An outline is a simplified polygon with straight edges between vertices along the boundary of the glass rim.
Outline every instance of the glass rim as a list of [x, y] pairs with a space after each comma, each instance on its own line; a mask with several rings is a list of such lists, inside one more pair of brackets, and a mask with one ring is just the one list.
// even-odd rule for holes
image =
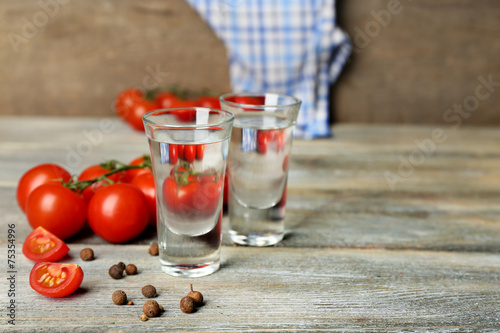
[[[300, 99], [294, 96], [286, 94], [278, 93], [271, 93], [273, 92], [268, 93], [260, 92], [244, 92], [240, 93], [229, 93], [223, 94], [219, 97], [219, 101], [235, 107], [256, 108], [279, 108], [292, 107], [302, 103]], [[275, 104], [262, 104], [264, 105], [248, 104], [238, 103], [227, 100], [226, 98], [231, 97], [243, 96], [244, 97], [256, 97], [261, 96], [265, 97], [267, 95], [272, 95], [280, 97], [284, 97], [292, 99], [294, 101], [293, 103], [279, 104], [273, 105]]]
[[[224, 110], [212, 108], [200, 107], [177, 107], [175, 108], [169, 108], [157, 109], [149, 111], [142, 116], [142, 119], [145, 124], [149, 124], [157, 126], [176, 128], [199, 128], [212, 127], [229, 123], [233, 121], [235, 117], [233, 113]], [[155, 114], [160, 115], [170, 113], [174, 113], [177, 111], [183, 111], [185, 110], [197, 111], [200, 110], [207, 111], [211, 111], [228, 116], [227, 118], [220, 121], [210, 123], [200, 124], [171, 124], [163, 122], [157, 122], [148, 118]]]

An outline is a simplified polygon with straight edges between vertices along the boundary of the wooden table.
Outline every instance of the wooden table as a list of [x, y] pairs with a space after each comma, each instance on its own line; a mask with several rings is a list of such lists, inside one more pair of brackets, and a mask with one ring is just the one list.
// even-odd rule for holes
[[[62, 299], [49, 299], [34, 292], [27, 283], [32, 264], [20, 251], [24, 239], [31, 230], [15, 199], [17, 181], [26, 170], [40, 163], [56, 162], [76, 174], [89, 165], [113, 158], [127, 162], [148, 151], [145, 136], [131, 130], [117, 119], [21, 118], [0, 117], [0, 192], [2, 260], [0, 286], [2, 313], [1, 331], [33, 332], [242, 331], [431, 331], [488, 332], [500, 330], [500, 130], [493, 128], [466, 128], [407, 126], [338, 125], [334, 128], [335, 138], [310, 141], [295, 140], [290, 164], [287, 207], [287, 236], [279, 245], [266, 248], [251, 248], [232, 245], [228, 238], [226, 216], [224, 226], [221, 270], [209, 276], [196, 279], [174, 278], [161, 273], [157, 257], [148, 255], [148, 246], [156, 236], [151, 229], [130, 245], [111, 245], [86, 231], [69, 241], [70, 257], [65, 261], [81, 265], [85, 273], [84, 281], [77, 293]], [[167, 309], [160, 317], [141, 322], [139, 318], [144, 300], [140, 288], [147, 284], [156, 285], [159, 294], [157, 301]], [[7, 231], [9, 224], [14, 224], [16, 233], [15, 296], [8, 296]], [[177, 303], [187, 293], [190, 282], [204, 294], [207, 303], [194, 314], [183, 314]], [[108, 276], [107, 269], [119, 261], [136, 264], [140, 274], [115, 281]], [[111, 300], [112, 291], [123, 289], [135, 304], [131, 306], [115, 306]], [[88, 245], [95, 249], [96, 261], [82, 262], [78, 252]], [[12, 298], [15, 302], [15, 327], [7, 324], [6, 308]]]

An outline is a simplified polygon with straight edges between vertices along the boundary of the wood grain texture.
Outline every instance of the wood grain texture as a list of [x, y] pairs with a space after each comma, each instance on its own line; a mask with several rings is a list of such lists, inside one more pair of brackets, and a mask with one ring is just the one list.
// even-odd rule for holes
[[[439, 144], [421, 165], [415, 165], [413, 173], [407, 177], [398, 176], [402, 158], [409, 161], [412, 152], [418, 147], [414, 140], [423, 142], [431, 137], [433, 127], [417, 126], [384, 126], [341, 125], [334, 127], [336, 138], [311, 141], [295, 140], [290, 164], [286, 220], [287, 236], [278, 246], [291, 247], [339, 247], [475, 251], [500, 252], [500, 209], [498, 205], [500, 198], [500, 130], [476, 128], [447, 129], [448, 140]], [[4, 199], [0, 203], [5, 220], [18, 225], [20, 237], [25, 237], [31, 230], [15, 202], [15, 190], [18, 180], [25, 171], [40, 163], [55, 162], [68, 168], [72, 174], [77, 174], [90, 165], [114, 158], [126, 162], [149, 151], [145, 136], [130, 129], [118, 119], [62, 119], [2, 117], [0, 121], [0, 193]], [[83, 232], [73, 242], [99, 244], [102, 240], [89, 232]], [[401, 178], [392, 190], [385, 176], [387, 171]], [[154, 231], [150, 231], [135, 242], [148, 244], [155, 236]], [[227, 233], [227, 217], [223, 219], [224, 244], [231, 245]]]
[[[67, 262], [80, 264], [86, 275], [81, 287], [74, 295], [61, 299], [49, 299], [34, 292], [28, 285], [27, 277], [32, 264], [20, 256], [17, 285], [17, 332], [68, 332], [205, 331], [209, 332], [226, 331], [330, 331], [379, 332], [388, 331], [491, 332], [499, 328], [500, 295], [498, 287], [500, 283], [500, 256], [494, 254], [335, 249], [303, 249], [222, 247], [222, 270], [201, 279], [182, 279], [170, 277], [161, 272], [157, 258], [147, 254], [148, 246], [134, 245], [93, 245], [97, 260], [89, 262], [80, 261], [79, 252], [85, 245], [73, 244]], [[141, 322], [139, 318], [145, 300], [140, 289], [147, 284], [155, 285], [159, 294], [156, 299], [166, 310], [160, 317]], [[184, 314], [179, 309], [179, 301], [189, 290], [189, 283], [204, 294], [205, 304], [194, 314]], [[140, 274], [113, 281], [108, 275], [108, 268], [119, 261], [136, 264]], [[116, 306], [112, 303], [111, 296], [114, 290], [124, 290], [135, 305]], [[0, 288], [6, 290], [6, 279], [1, 279]]]
[[[116, 118], [66, 118], [4, 117], [0, 118], [0, 235], [0, 246], [6, 250], [8, 224], [14, 224], [16, 232], [16, 332], [101, 332], [224, 331], [433, 332], [496, 332], [500, 327], [500, 207], [500, 131], [480, 127], [443, 128], [447, 135], [407, 177], [400, 173], [401, 157], [409, 161], [419, 143], [431, 138], [435, 126], [395, 126], [339, 125], [334, 127], [335, 138], [310, 141], [295, 140], [290, 163], [286, 223], [288, 234], [279, 245], [267, 248], [235, 247], [228, 239], [226, 216], [223, 221], [222, 269], [212, 275], [197, 279], [174, 278], [161, 273], [157, 257], [147, 254], [149, 244], [155, 241], [154, 229], [128, 244], [110, 245], [86, 229], [68, 242], [71, 251], [64, 261], [81, 265], [85, 273], [84, 283], [76, 293], [63, 299], [48, 299], [37, 294], [29, 287], [28, 278], [32, 265], [20, 252], [22, 241], [31, 230], [15, 199], [16, 182], [27, 169], [44, 162], [57, 162], [76, 174], [89, 165], [111, 158], [128, 161], [148, 151], [145, 135], [134, 131]], [[167, 309], [161, 317], [142, 322], [138, 319], [145, 299], [139, 290], [146, 284], [154, 284], [159, 291], [158, 302]], [[188, 291], [190, 282], [204, 294], [207, 303], [194, 314], [182, 314], [177, 303]], [[136, 264], [140, 274], [113, 281], [107, 274], [109, 267], [119, 261]], [[3, 307], [10, 299], [5, 295], [9, 287], [7, 261], [1, 259], [0, 299]], [[134, 306], [115, 306], [110, 297], [117, 289], [125, 290]], [[80, 249], [90, 246], [95, 250], [96, 261], [84, 262], [79, 259]], [[387, 171], [401, 177], [392, 190], [384, 176]], [[0, 331], [10, 331], [5, 310], [1, 316]]]
[[[337, 122], [412, 123], [444, 123], [443, 115], [448, 108], [453, 108], [454, 104], [463, 104], [467, 96], [475, 96], [479, 76], [493, 75], [493, 81], [500, 82], [499, 34], [500, 28], [500, 4], [494, 0], [481, 1], [467, 0], [420, 1], [352, 0], [348, 1], [340, 0], [338, 4], [340, 25], [351, 36], [355, 51], [341, 78], [334, 87], [332, 97], [335, 118]], [[500, 114], [497, 107], [500, 102], [500, 90], [497, 85], [488, 98], [480, 102], [479, 108], [463, 121], [467, 124], [500, 125]], [[390, 12], [390, 3], [400, 4]]]

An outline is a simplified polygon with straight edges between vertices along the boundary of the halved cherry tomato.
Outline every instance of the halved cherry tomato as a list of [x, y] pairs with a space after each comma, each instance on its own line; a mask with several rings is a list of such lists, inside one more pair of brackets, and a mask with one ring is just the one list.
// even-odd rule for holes
[[28, 198], [32, 191], [42, 184], [49, 183], [61, 184], [62, 181], [67, 182], [71, 177], [70, 173], [63, 168], [55, 164], [41, 164], [29, 170], [23, 175], [19, 181], [16, 194], [16, 198], [19, 206], [24, 213], [26, 210], [26, 203]]
[[200, 144], [196, 145], [196, 159], [201, 160], [203, 160], [205, 149], [205, 145], [203, 144]]
[[156, 202], [156, 195], [155, 184], [153, 175], [151, 173], [147, 174], [141, 174], [137, 176], [132, 180], [131, 184], [136, 186], [142, 191], [148, 202], [149, 209], [150, 215], [149, 221], [149, 225], [156, 226], [157, 217], [156, 212], [157, 205]]
[[31, 232], [25, 240], [22, 249], [23, 254], [30, 260], [38, 262], [42, 261], [49, 262], [54, 262], [63, 258], [69, 251], [69, 247], [59, 238], [53, 234], [41, 227], [38, 227]]
[[87, 205], [83, 196], [59, 184], [52, 184], [50, 183], [41, 185], [34, 190], [29, 197], [26, 206], [26, 211], [27, 219], [32, 228], [36, 228], [40, 226], [62, 239], [66, 239], [74, 235], [84, 227], [86, 218]]
[[184, 159], [188, 162], [190, 163], [194, 162], [196, 155], [196, 150], [195, 145], [185, 145], [184, 148]]
[[[88, 203], [95, 193], [101, 189], [105, 186], [114, 183], [121, 182], [125, 182], [129, 179], [126, 171], [122, 171], [111, 175], [107, 177], [109, 181], [105, 180], [101, 180], [89, 186], [82, 191], [82, 194]], [[84, 170], [82, 172], [78, 177], [79, 181], [94, 179], [107, 173], [112, 170], [104, 168], [101, 164], [90, 166]]]
[[83, 280], [84, 275], [80, 266], [75, 264], [56, 263], [44, 262], [40, 262], [35, 264], [31, 271], [29, 281], [31, 286], [34, 290], [42, 295], [55, 298], [62, 297], [69, 295], [78, 289]]
[[178, 160], [178, 149], [177, 145], [173, 144], [170, 144], [169, 147], [169, 160], [170, 164], [176, 164]]

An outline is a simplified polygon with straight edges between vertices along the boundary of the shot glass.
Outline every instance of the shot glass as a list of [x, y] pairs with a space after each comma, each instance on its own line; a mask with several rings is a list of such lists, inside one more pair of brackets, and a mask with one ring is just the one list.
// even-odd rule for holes
[[220, 266], [221, 226], [225, 167], [228, 154], [228, 143], [231, 133], [234, 117], [230, 112], [206, 108], [177, 108], [151, 111], [142, 116], [150, 147], [157, 198], [157, 227], [160, 262], [163, 271], [173, 276], [194, 277], [205, 276], [218, 270]]
[[221, 109], [231, 112], [235, 115], [233, 130], [230, 141], [228, 164], [229, 186], [229, 198], [228, 207], [230, 228], [229, 233], [233, 242], [244, 245], [257, 246], [270, 246], [283, 240], [288, 168], [288, 164], [294, 133], [295, 124], [301, 103], [299, 99], [288, 95], [269, 93], [241, 93], [239, 94], [227, 94], [220, 96]]

